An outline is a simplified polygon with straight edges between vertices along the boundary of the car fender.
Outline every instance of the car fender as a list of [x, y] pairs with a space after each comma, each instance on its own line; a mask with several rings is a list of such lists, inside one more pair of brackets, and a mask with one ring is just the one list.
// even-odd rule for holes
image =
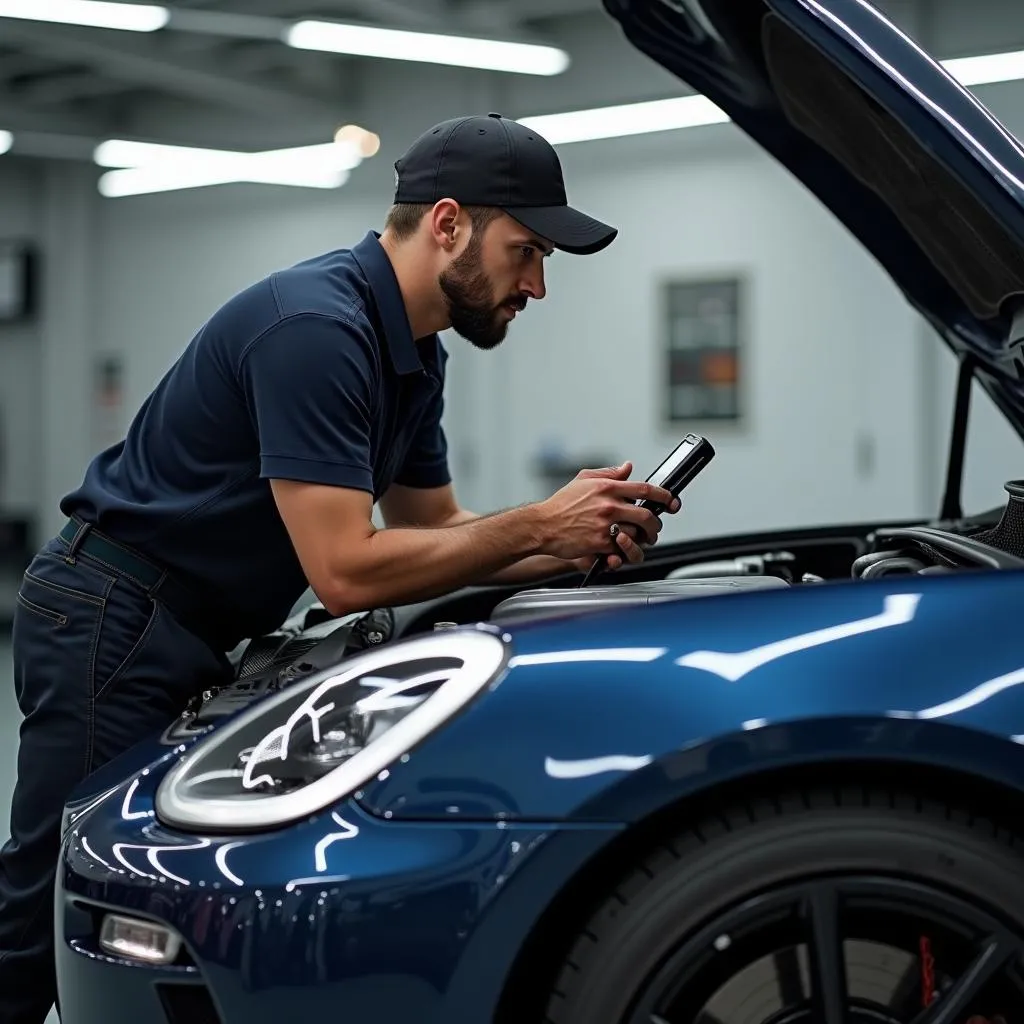
[[1013, 783], [1024, 776], [1024, 648], [1015, 619], [1024, 572], [882, 578], [679, 601], [511, 627], [503, 634], [512, 651], [507, 668], [486, 693], [356, 795], [365, 809], [388, 818], [434, 820], [633, 821], [680, 797], [741, 776], [799, 764], [866, 760], [943, 765]]

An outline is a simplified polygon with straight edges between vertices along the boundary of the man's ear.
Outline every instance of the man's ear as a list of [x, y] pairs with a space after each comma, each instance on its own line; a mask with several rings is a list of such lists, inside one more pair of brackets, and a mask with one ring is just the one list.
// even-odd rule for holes
[[446, 251], [451, 251], [456, 248], [462, 228], [461, 207], [454, 199], [442, 199], [434, 205], [429, 215], [430, 229], [431, 236], [437, 245]]

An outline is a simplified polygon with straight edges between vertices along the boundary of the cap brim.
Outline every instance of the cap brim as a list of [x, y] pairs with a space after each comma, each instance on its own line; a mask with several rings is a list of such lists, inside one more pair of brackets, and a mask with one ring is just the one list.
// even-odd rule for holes
[[600, 251], [609, 245], [617, 235], [617, 229], [568, 206], [550, 206], [546, 207], [504, 207], [505, 212], [522, 225], [548, 241], [556, 248], [576, 255], [589, 255]]

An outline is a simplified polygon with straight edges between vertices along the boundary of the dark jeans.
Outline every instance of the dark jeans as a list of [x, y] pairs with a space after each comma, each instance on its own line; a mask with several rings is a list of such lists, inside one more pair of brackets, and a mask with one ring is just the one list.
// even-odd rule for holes
[[226, 655], [216, 652], [182, 626], [137, 583], [80, 552], [70, 553], [68, 544], [59, 538], [49, 541], [24, 573], [13, 628], [14, 683], [22, 715], [16, 784], [10, 818], [11, 839], [0, 851], [0, 1024], [42, 1024], [55, 1001], [53, 894], [63, 806], [76, 785], [86, 776], [145, 737], [163, 730], [178, 715], [192, 694], [212, 685], [223, 685], [231, 675]]

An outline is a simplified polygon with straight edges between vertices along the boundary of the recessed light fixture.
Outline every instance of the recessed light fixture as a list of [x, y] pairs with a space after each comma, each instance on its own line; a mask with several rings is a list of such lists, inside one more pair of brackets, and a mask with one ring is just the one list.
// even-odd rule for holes
[[568, 68], [570, 61], [566, 51], [546, 45], [411, 31], [309, 20], [296, 23], [284, 32], [283, 40], [294, 48], [362, 56], [546, 76], [558, 75]]
[[703, 95], [696, 94], [689, 96], [573, 111], [523, 118], [519, 122], [532, 128], [554, 145], [694, 127], [729, 122], [727, 115]]
[[985, 55], [950, 59], [941, 62], [946, 71], [966, 87], [1024, 79], [1024, 50]]
[[325, 189], [339, 188], [347, 182], [352, 169], [359, 165], [366, 155], [357, 143], [346, 138], [330, 143], [260, 152], [237, 152], [115, 140], [104, 142], [94, 150], [94, 160], [99, 166], [113, 168], [100, 178], [97, 188], [104, 197], [115, 198], [224, 184], [251, 183]]
[[0, 18], [31, 20], [135, 32], [153, 32], [166, 27], [171, 14], [167, 8], [154, 5], [108, 2], [104, 0], [0, 0]]

